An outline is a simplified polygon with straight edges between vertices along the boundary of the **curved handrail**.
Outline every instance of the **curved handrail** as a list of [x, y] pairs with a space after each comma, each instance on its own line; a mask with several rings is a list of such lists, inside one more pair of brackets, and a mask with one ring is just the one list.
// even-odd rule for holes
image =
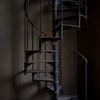
[[67, 44], [67, 47], [71, 50], [73, 51], [85, 60], [85, 61], [87, 65], [88, 61], [85, 56], [84, 56], [79, 52], [74, 49]]
[[[39, 31], [41, 30], [33, 24], [31, 20], [27, 17], [29, 22], [31, 23], [33, 27], [37, 29]], [[43, 34], [49, 37], [51, 37], [46, 34], [46, 33], [42, 32]]]
[[80, 53], [68, 45], [66, 46], [77, 54], [84, 59], [85, 63], [85, 67], [84, 65], [85, 69], [85, 95], [86, 97], [85, 96], [86, 100], [87, 100], [87, 90], [88, 92], [87, 87], [87, 67], [88, 61], [85, 56], [84, 56]]
[[[26, 11], [26, 6], [25, 8], [26, 4], [26, 0], [25, 0], [24, 5], [24, 9], [25, 15], [28, 20], [32, 25], [32, 26], [38, 30], [39, 31], [41, 30], [33, 24], [31, 20], [30, 20]], [[48, 37], [51, 37], [46, 34], [46, 33], [42, 32], [42, 33]]]

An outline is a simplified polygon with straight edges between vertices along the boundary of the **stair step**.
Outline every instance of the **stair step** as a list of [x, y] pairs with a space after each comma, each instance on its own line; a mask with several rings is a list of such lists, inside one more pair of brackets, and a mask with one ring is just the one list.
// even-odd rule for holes
[[43, 81], [50, 82], [54, 82], [54, 80], [50, 78], [46, 77], [42, 78], [37, 78], [33, 80], [36, 81]]
[[67, 95], [61, 95], [59, 98], [59, 100], [77, 100], [77, 96]]
[[57, 51], [53, 50], [26, 50], [26, 53], [28, 57], [32, 55], [33, 54], [41, 52], [51, 53], [55, 53]]
[[[47, 63], [53, 66], [53, 63], [54, 65], [55, 61], [28, 61], [30, 62], [25, 62], [26, 64], [26, 66], [28, 66], [35, 63]], [[58, 62], [58, 61], [57, 60], [57, 62]]]
[[39, 38], [43, 41], [42, 42], [48, 41], [55, 42], [61, 39], [62, 38], [56, 38], [52, 37], [54, 38]]
[[64, 24], [62, 24], [58, 26], [54, 31], [56, 34], [57, 31], [61, 31], [61, 27], [63, 26], [63, 30], [75, 28], [80, 28], [80, 26], [76, 25]]
[[54, 63], [54, 61], [31, 61], [27, 63], [33, 63], [31, 64], [36, 63]]
[[[63, 21], [69, 20], [73, 20], [77, 19], [79, 15], [72, 15], [74, 16], [70, 16], [62, 18]], [[61, 21], [61, 18], [57, 19], [52, 20], [57, 24]]]
[[[71, 8], [63, 8], [63, 12], [78, 12], [79, 8], [78, 7], [75, 7]], [[80, 7], [81, 12], [82, 11], [85, 10], [85, 7]], [[57, 11], [61, 12], [61, 9], [54, 9], [52, 10]]]
[[[79, 1], [71, 0], [63, 0], [63, 5], [65, 5], [69, 7], [78, 6], [79, 5]], [[58, 4], [62, 2], [62, 0], [58, 0]]]
[[62, 24], [63, 26], [64, 31], [65, 29], [76, 28], [80, 28], [80, 26], [76, 25], [64, 24]]
[[[46, 87], [50, 89], [50, 90], [54, 91], [54, 86], [48, 86]], [[59, 90], [61, 90], [62, 86], [61, 84], [58, 89]]]
[[53, 73], [53, 71], [49, 70], [31, 70], [27, 71], [27, 73]]

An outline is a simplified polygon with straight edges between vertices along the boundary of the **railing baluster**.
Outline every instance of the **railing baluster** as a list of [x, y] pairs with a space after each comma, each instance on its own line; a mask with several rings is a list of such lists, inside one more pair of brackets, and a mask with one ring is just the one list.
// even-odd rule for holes
[[[34, 35], [33, 28], [34, 28], [32, 24], [31, 23], [32, 31], [32, 52], [34, 49]], [[34, 73], [32, 73], [32, 80], [34, 80]], [[32, 56], [32, 61], [34, 61], [34, 53]], [[34, 64], [32, 64], [32, 70], [34, 70]]]
[[[45, 59], [44, 60], [46, 61], [47, 60], [46, 53], [45, 51], [44, 56], [45, 54]], [[44, 50], [46, 50], [46, 41], [44, 45]], [[47, 67], [45, 62], [45, 71], [47, 70]], [[47, 82], [45, 82], [45, 86], [47, 87]], [[47, 73], [45, 73], [45, 78], [47, 75]], [[45, 39], [46, 37], [46, 35], [44, 34]]]
[[79, 18], [78, 22], [79, 28], [81, 25], [81, 1], [79, 0], [78, 4], [79, 4], [78, 8], [79, 6], [78, 13]]
[[63, 40], [63, 16], [64, 18], [63, 13], [64, 15], [63, 10], [63, 0], [61, 0], [61, 37]]
[[88, 90], [87, 85], [88, 81], [87, 80], [87, 76], [88, 78], [87, 73], [87, 62], [85, 62], [85, 99], [87, 100], [87, 95], [88, 97], [87, 92], [88, 91], [87, 88]]
[[[59, 64], [60, 62], [59, 66], [60, 78], [60, 85], [62, 85], [62, 42], [60, 40], [59, 45], [59, 50], [60, 48], [59, 53]], [[61, 89], [61, 94], [63, 94], [63, 91]]]
[[[25, 55], [25, 62], [29, 61], [28, 60], [27, 57], [26, 50], [28, 50], [28, 6], [29, 6], [28, 2], [29, 4], [28, 0], [25, 0], [24, 6], [25, 8], [24, 7], [25, 13], [25, 18], [24, 22], [25, 20], [24, 25], [25, 25], [24, 36], [25, 40], [24, 41], [25, 45], [24, 43], [24, 47], [25, 51], [24, 49]], [[25, 75], [27, 71], [27, 67], [25, 63], [24, 67], [25, 65]], [[26, 16], [27, 16], [27, 17], [26, 18]]]
[[42, 12], [43, 6], [43, 2], [44, 1], [40, 0], [40, 37], [42, 37], [42, 22], [43, 10]]

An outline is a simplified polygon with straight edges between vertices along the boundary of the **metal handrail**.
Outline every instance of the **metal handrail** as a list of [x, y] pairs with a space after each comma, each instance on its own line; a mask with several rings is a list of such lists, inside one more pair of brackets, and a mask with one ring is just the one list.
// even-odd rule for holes
[[67, 46], [68, 48], [73, 51], [77, 54], [82, 58], [83, 58], [85, 62], [85, 67], [84, 65], [85, 69], [85, 100], [87, 100], [87, 90], [88, 92], [87, 87], [87, 67], [88, 61], [85, 56], [84, 56], [79, 52], [74, 49], [68, 45]]
[[85, 60], [85, 63], [88, 63], [88, 61], [85, 56], [84, 56], [79, 52], [74, 49], [68, 45], [66, 46], [73, 51]]
[[[25, 15], [28, 20], [30, 23], [30, 25], [31, 23], [34, 28], [35, 28], [39, 31], [41, 30], [33, 24], [31, 20], [30, 20], [26, 11], [26, 6], [25, 8], [26, 4], [26, 0], [25, 0], [24, 5], [24, 9]], [[51, 37], [46, 34], [47, 33], [42, 32], [40, 33], [42, 33], [48, 37]]]
[[[30, 19], [28, 17], [28, 21], [32, 24], [33, 27], [39, 31], [40, 31], [40, 29], [34, 25]], [[50, 37], [50, 36], [43, 32], [42, 33], [48, 37]]]

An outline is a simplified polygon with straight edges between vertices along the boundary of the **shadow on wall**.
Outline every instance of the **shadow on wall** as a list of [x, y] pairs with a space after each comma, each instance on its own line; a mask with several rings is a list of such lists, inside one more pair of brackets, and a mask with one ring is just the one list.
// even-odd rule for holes
[[42, 90], [37, 93], [34, 99], [35, 100], [54, 100], [54, 95], [53, 91], [50, 90], [46, 88], [43, 88]]
[[[37, 93], [36, 87], [39, 87], [39, 83], [33, 82], [32, 81], [30, 82], [25, 83], [21, 85], [17, 85], [16, 79], [18, 79], [16, 78], [20, 76], [25, 74], [22, 74], [25, 72], [23, 71], [20, 72], [16, 74], [11, 77], [7, 77], [1, 80], [0, 79], [1, 83], [0, 81], [0, 88], [2, 84], [3, 88], [5, 86], [6, 88], [8, 84], [8, 86], [13, 85], [11, 86], [13, 90], [12, 93], [13, 91], [12, 95], [11, 93], [9, 97], [12, 97], [10, 98], [6, 98], [6, 99], [13, 100], [33, 100], [35, 96], [36, 94], [37, 96], [38, 91]], [[29, 89], [33, 89], [31, 93], [30, 91], [30, 94], [26, 93], [29, 92]], [[1, 95], [0, 98], [3, 100], [5, 100], [5, 97], [3, 98]], [[3, 89], [1, 93], [2, 95], [5, 95], [3, 94], [2, 93], [6, 92], [7, 91], [3, 91]], [[24, 98], [23, 96], [24, 94]]]
[[[39, 87], [39, 83], [35, 82], [32, 82], [31, 76], [30, 74], [26, 75], [24, 75], [24, 52], [24, 31], [24, 13], [23, 8], [24, 0], [16, 0], [18, 1], [10, 0], [2, 0], [4, 1], [0, 1], [0, 14], [1, 12], [0, 21], [0, 50], [1, 48], [0, 57], [0, 100], [35, 100], [36, 97], [36, 100], [52, 100], [51, 96], [52, 97], [51, 91], [47, 90], [49, 89], [44, 89], [39, 92], [38, 93]], [[50, 99], [45, 99], [48, 97]], [[45, 98], [41, 98], [43, 97], [45, 97]], [[42, 95], [41, 93], [42, 91]], [[49, 95], [50, 93], [51, 95]], [[40, 98], [38, 98], [39, 96]], [[46, 94], [46, 97], [45, 96]]]
[[[37, 87], [39, 87], [39, 85], [39, 83], [37, 82], [32, 82], [32, 81], [21, 85], [17, 86], [16, 82], [16, 78], [21, 75], [23, 75], [24, 71], [22, 71], [18, 73], [11, 77], [5, 78], [4, 80], [0, 80], [2, 81], [0, 84], [7, 85], [12, 84], [13, 88], [13, 90], [12, 99], [7, 98], [10, 100], [54, 100], [54, 95], [53, 91], [49, 90], [51, 89], [44, 88], [40, 90], [39, 89], [39, 88], [38, 89], [37, 91], [36, 88]], [[30, 92], [30, 89], [32, 89], [32, 92]], [[25, 97], [22, 96], [23, 94], [24, 96]], [[4, 100], [3, 97], [2, 100]]]

